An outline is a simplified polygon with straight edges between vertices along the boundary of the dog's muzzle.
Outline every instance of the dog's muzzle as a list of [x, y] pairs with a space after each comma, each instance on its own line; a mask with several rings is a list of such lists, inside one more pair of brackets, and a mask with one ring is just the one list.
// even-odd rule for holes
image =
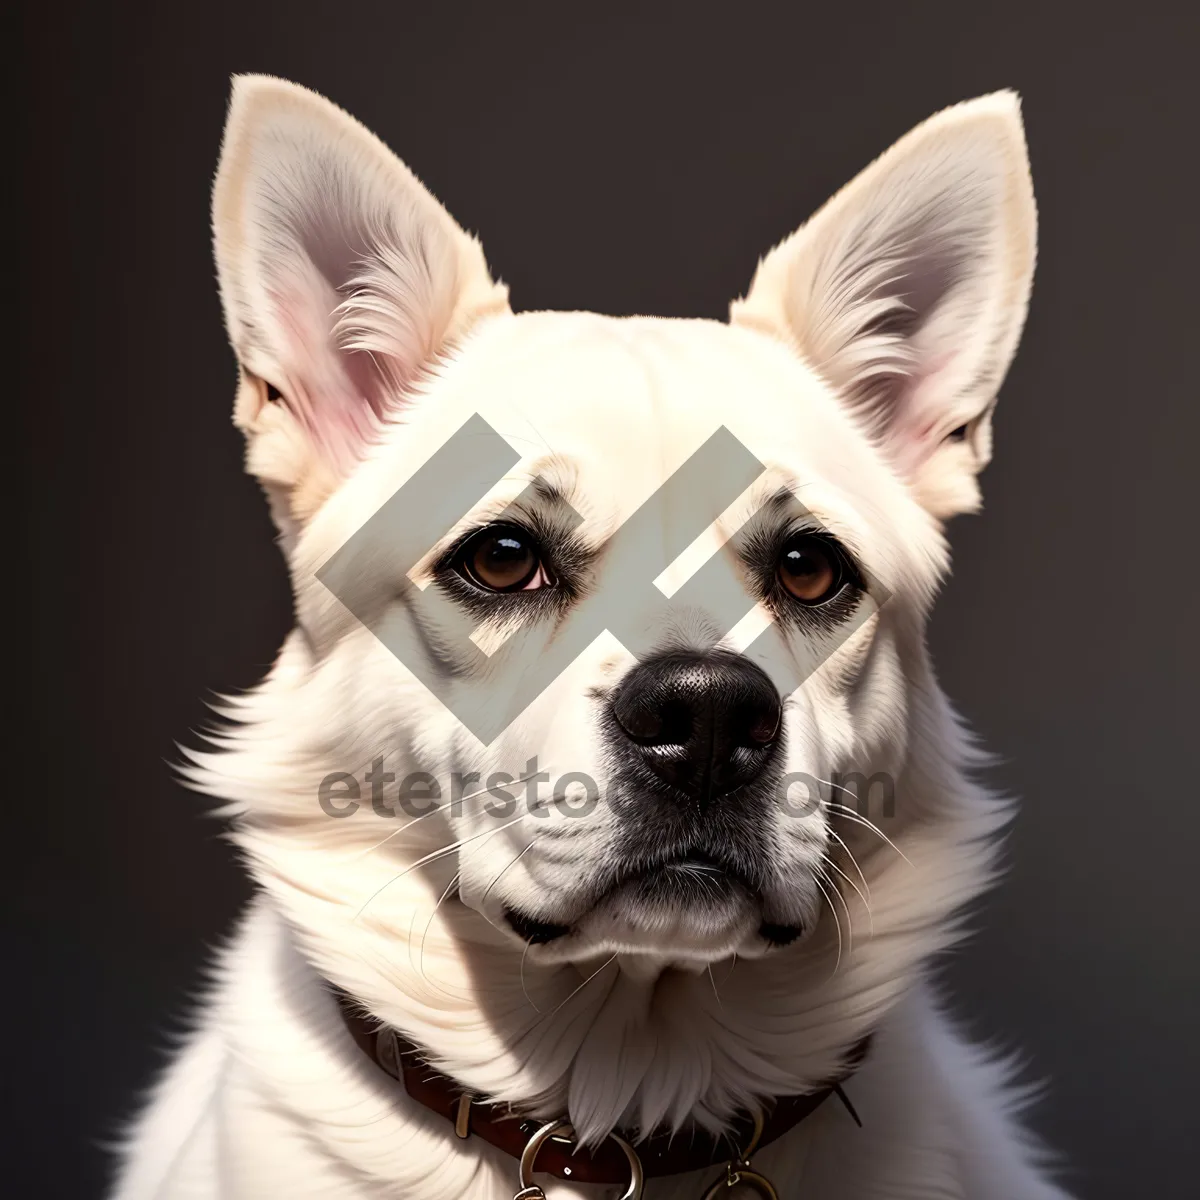
[[772, 759], [781, 732], [782, 706], [778, 692], [764, 672], [743, 655], [723, 651], [697, 652], [672, 651], [647, 658], [630, 671], [611, 698], [613, 752], [644, 767], [675, 796], [704, 810], [710, 803], [733, 792], [757, 778]]

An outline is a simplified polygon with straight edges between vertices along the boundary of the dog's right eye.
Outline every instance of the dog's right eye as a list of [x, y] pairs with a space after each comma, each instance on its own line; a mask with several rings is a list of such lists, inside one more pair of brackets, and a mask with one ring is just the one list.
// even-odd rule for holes
[[473, 584], [488, 591], [500, 593], [534, 590], [552, 585], [552, 580], [543, 562], [543, 557], [535, 539], [526, 531], [515, 525], [498, 524], [484, 528], [468, 539], [457, 558], [456, 569]]
[[838, 595], [846, 583], [854, 578], [854, 572], [845, 553], [836, 542], [827, 537], [802, 531], [792, 536], [784, 545], [778, 561], [777, 576], [784, 589], [795, 599], [807, 607], [819, 607]]

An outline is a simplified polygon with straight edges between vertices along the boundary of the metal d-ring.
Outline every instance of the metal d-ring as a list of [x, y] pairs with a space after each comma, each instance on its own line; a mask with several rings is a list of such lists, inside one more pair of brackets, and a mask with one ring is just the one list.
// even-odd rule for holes
[[726, 1176], [715, 1183], [704, 1195], [702, 1200], [719, 1200], [737, 1188], [751, 1188], [763, 1200], [779, 1200], [778, 1193], [769, 1180], [755, 1171], [729, 1163]]
[[738, 1161], [745, 1163], [748, 1162], [760, 1143], [765, 1127], [765, 1121], [761, 1109], [756, 1109], [753, 1114], [753, 1129], [749, 1141], [740, 1153]]
[[769, 1180], [751, 1167], [750, 1158], [760, 1143], [764, 1130], [764, 1118], [761, 1111], [755, 1111], [753, 1118], [754, 1124], [750, 1138], [737, 1157], [726, 1165], [726, 1175], [711, 1186], [704, 1194], [703, 1200], [721, 1200], [722, 1196], [732, 1192], [735, 1187], [749, 1187], [764, 1200], [779, 1200], [778, 1193]]
[[[543, 1126], [530, 1137], [523, 1150], [519, 1166], [520, 1196], [532, 1198], [537, 1196], [540, 1191], [532, 1178], [535, 1160], [540, 1150], [548, 1140], [574, 1141], [576, 1133], [569, 1122], [554, 1121]], [[619, 1200], [641, 1200], [644, 1187], [644, 1173], [641, 1161], [633, 1146], [618, 1134], [610, 1133], [608, 1137], [619, 1146], [627, 1158], [630, 1171], [630, 1183]]]

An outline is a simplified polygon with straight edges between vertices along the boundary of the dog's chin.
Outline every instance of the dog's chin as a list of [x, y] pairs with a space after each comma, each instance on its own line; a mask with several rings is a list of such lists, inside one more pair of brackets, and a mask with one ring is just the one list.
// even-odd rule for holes
[[510, 930], [527, 943], [532, 959], [548, 962], [586, 959], [601, 954], [644, 955], [684, 963], [707, 964], [733, 955], [756, 956], [800, 938], [802, 926], [766, 921], [762, 897], [739, 878], [703, 862], [679, 861], [622, 878], [569, 924], [506, 908], [503, 919]]
[[598, 904], [577, 925], [580, 936], [613, 952], [667, 954], [684, 958], [718, 959], [736, 951], [761, 924], [761, 904], [742, 883], [722, 874], [691, 871], [687, 868], [670, 866], [623, 882]]

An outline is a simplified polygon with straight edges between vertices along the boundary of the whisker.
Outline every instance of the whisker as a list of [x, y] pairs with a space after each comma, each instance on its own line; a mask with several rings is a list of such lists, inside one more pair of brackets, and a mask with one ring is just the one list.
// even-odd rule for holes
[[729, 982], [737, 966], [737, 952], [733, 951], [731, 958], [731, 965], [727, 974], [723, 981], [723, 985]]
[[[418, 975], [428, 983], [430, 982], [424, 968], [424, 956], [427, 939], [438, 910], [459, 882], [460, 878], [460, 872], [456, 870], [449, 883], [434, 906], [422, 935], [418, 960], [416, 966]], [[410, 966], [412, 964], [412, 939], [411, 934], [412, 926], [410, 922], [409, 955]], [[438, 990], [442, 990], [439, 986]]]
[[841, 903], [847, 917], [847, 956], [851, 957], [853, 953], [853, 915], [850, 910], [845, 897], [840, 887], [834, 879], [822, 867], [818, 868], [818, 873], [829, 886], [832, 892]]
[[520, 961], [519, 975], [520, 983], [525, 999], [536, 1012], [541, 1015], [542, 1011], [532, 999], [528, 992], [525, 980], [525, 964], [528, 953], [532, 945], [532, 940], [527, 940]]
[[[831, 859], [826, 859], [826, 864], [840, 875], [854, 890], [862, 901], [868, 914], [870, 935], [873, 936], [873, 915], [867, 898], [852, 878], [843, 871]], [[843, 902], [845, 905], [845, 898], [843, 894]], [[847, 905], [847, 912], [849, 917], [849, 910]]]
[[414, 870], [440, 859], [483, 837], [492, 836], [523, 820], [525, 813], [494, 829], [481, 831], [466, 838], [460, 839], [451, 844], [424, 856], [384, 883], [371, 894], [357, 912], [353, 920], [357, 921], [365, 910], [381, 892]]
[[[405, 824], [374, 845], [360, 852], [352, 861], [356, 861], [373, 853], [381, 848], [394, 838], [400, 835], [415, 824], [457, 803], [461, 804], [488, 794], [490, 789], [485, 788], [439, 805], [413, 818]], [[528, 782], [535, 777], [531, 774], [504, 786], [511, 787]]]
[[712, 969], [711, 961], [707, 966], [707, 973], [711, 983], [713, 992], [719, 1006], [723, 1008], [723, 1003], [719, 994]]
[[842, 931], [835, 907], [829, 894], [821, 881], [819, 875], [814, 874], [814, 880], [829, 904], [837, 932], [837, 954], [833, 974], [836, 975], [841, 963], [842, 951]]
[[873, 832], [885, 842], [906, 862], [911, 866], [914, 866], [909, 859], [889, 837], [872, 822], [846, 806], [832, 801], [825, 801], [825, 807], [832, 809], [836, 809], [840, 811], [844, 819], [861, 825]]
[[869, 910], [871, 895], [870, 886], [861, 867], [848, 844], [831, 826], [828, 832], [833, 839], [837, 841], [845, 851], [851, 863], [857, 871], [866, 892], [866, 900]]
[[494, 877], [485, 890], [479, 904], [480, 909], [484, 907], [490, 893], [505, 873], [519, 861], [536, 843], [541, 835], [533, 839]]
[[615, 961], [618, 955], [615, 951], [609, 959], [604, 962], [591, 974], [585, 979], [559, 1004], [547, 1015], [552, 1016], [556, 1014], [588, 984], [608, 966]]

